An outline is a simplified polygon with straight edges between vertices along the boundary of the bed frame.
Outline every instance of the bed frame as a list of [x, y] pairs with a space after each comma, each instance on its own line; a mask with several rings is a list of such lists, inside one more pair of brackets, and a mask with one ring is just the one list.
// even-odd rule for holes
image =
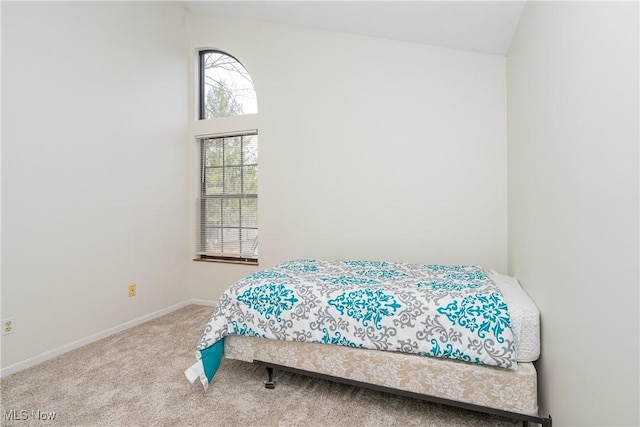
[[244, 336], [230, 336], [225, 338], [225, 357], [248, 362], [265, 367], [267, 371], [266, 389], [275, 388], [274, 369], [374, 390], [522, 421], [523, 425], [539, 424], [545, 427], [552, 427], [552, 416], [544, 417], [538, 416], [537, 397], [537, 374], [532, 362], [519, 363], [517, 370], [474, 365], [469, 363], [393, 352], [378, 351], [323, 344], [280, 341]]
[[413, 392], [343, 378], [270, 363], [254, 359], [253, 363], [259, 365], [266, 366], [268, 378], [264, 383], [266, 389], [275, 389], [275, 381], [273, 377], [274, 368], [284, 371], [335, 382], [387, 393], [460, 408], [473, 411], [515, 419], [523, 422], [523, 427], [533, 423], [539, 424], [545, 427], [552, 427], [552, 420], [550, 415], [546, 418], [524, 414], [471, 404]]

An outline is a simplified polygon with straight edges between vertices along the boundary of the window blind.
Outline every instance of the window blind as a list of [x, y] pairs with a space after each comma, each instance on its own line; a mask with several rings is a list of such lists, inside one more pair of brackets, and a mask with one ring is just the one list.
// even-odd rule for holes
[[197, 255], [205, 257], [243, 259], [249, 261], [257, 260], [258, 254], [258, 176], [258, 141], [257, 132], [199, 138], [201, 163], [200, 190], [198, 201]]

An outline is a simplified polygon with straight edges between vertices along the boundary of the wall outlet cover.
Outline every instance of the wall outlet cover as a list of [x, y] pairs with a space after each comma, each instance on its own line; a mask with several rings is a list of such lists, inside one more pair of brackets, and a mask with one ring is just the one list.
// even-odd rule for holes
[[1, 335], [6, 335], [14, 333], [15, 329], [15, 319], [16, 318], [12, 317], [11, 318], [7, 318], [2, 320], [2, 328]]

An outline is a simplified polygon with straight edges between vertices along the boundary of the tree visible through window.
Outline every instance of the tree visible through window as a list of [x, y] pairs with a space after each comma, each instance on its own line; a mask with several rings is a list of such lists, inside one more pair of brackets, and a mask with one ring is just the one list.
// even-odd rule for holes
[[232, 56], [216, 51], [200, 51], [200, 60], [201, 88], [200, 93], [200, 119], [207, 119], [257, 113], [257, 102], [253, 83], [248, 73], [242, 64]]
[[[257, 262], [258, 254], [258, 185], [257, 181], [258, 161], [258, 138], [256, 130], [248, 131], [239, 129], [231, 132], [199, 138], [201, 167], [198, 212], [197, 253], [201, 259], [227, 259]], [[257, 99], [251, 78], [242, 64], [230, 55], [216, 51], [201, 51], [200, 56], [200, 119], [213, 119], [257, 113]]]

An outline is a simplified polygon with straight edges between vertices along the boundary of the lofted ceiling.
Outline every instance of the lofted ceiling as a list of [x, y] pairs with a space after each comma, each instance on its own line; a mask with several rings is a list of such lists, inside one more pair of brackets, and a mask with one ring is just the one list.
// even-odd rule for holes
[[404, 41], [506, 56], [525, 6], [525, 0], [482, 1], [460, 1], [456, 0], [440, 1], [415, 0], [411, 1], [378, 1], [360, 0], [356, 1], [190, 1], [184, 2], [190, 12], [204, 14], [210, 14], [332, 31]]

